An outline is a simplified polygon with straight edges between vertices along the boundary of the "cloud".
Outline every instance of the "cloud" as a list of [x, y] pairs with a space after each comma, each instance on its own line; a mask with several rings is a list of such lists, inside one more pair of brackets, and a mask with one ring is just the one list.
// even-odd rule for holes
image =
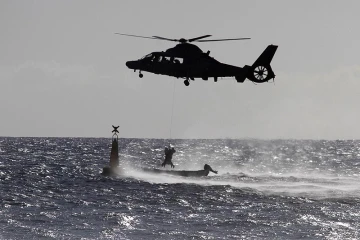
[[[316, 139], [359, 138], [360, 130], [358, 123], [360, 112], [358, 105], [360, 101], [360, 65], [340, 67], [326, 73], [310, 74], [294, 74], [278, 72], [274, 84], [262, 84], [254, 85], [247, 81], [243, 84], [229, 82], [213, 88], [200, 86], [206, 95], [210, 96], [203, 102], [203, 106], [198, 110], [201, 114], [183, 117], [182, 121], [191, 122], [186, 126], [182, 126], [180, 133], [186, 135], [190, 131], [189, 136], [196, 137], [221, 137], [244, 138], [248, 137], [261, 138], [285, 138]], [[201, 96], [192, 97], [188, 95], [186, 100], [189, 103], [201, 101]], [[175, 119], [175, 124], [179, 124], [179, 119]], [[199, 87], [198, 91], [202, 92]], [[183, 110], [183, 114], [187, 111]]]
[[24, 84], [28, 86], [32, 86], [52, 84], [58, 84], [60, 81], [60, 84], [72, 85], [79, 84], [87, 84], [94, 80], [94, 76], [96, 76], [96, 70], [94, 66], [76, 65], [65, 65], [55, 61], [51, 61], [49, 62], [27, 62], [20, 64], [16, 66], [3, 66], [1, 69], [2, 74], [1, 76], [3, 81], [6, 81], [7, 83], [12, 82], [12, 84]]
[[[316, 139], [359, 138], [360, 134], [358, 102], [360, 102], [360, 65], [340, 67], [326, 73], [309, 74], [278, 72], [274, 83], [256, 84], [247, 81], [241, 85], [234, 80], [221, 80], [217, 83], [210, 81], [206, 82], [198, 79], [188, 87], [183, 86], [181, 79], [172, 79], [162, 76], [147, 74], [144, 79], [140, 79], [131, 72], [127, 71], [120, 76], [113, 76], [107, 73], [102, 73], [96, 68], [90, 65], [68, 65], [55, 62], [26, 62], [15, 67], [3, 66], [0, 72], [1, 81], [0, 98], [3, 124], [0, 128], [1, 135], [18, 136], [104, 136], [104, 129], [112, 124], [123, 125], [122, 137], [170, 137], [170, 130], [173, 84], [176, 80], [173, 118], [171, 130], [173, 138], [305, 138]], [[26, 129], [19, 129], [15, 127], [24, 123], [28, 124]]]

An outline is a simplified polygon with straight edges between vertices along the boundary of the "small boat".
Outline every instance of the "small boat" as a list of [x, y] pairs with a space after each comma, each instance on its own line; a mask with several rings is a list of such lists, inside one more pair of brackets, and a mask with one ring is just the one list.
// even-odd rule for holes
[[166, 174], [179, 176], [190, 177], [197, 177], [208, 176], [208, 175], [210, 171], [216, 174], [217, 174], [217, 171], [213, 170], [210, 165], [206, 164], [204, 166], [204, 170], [191, 171], [183, 170], [167, 170], [153, 169], [143, 168], [142, 170], [146, 172], [162, 174]]

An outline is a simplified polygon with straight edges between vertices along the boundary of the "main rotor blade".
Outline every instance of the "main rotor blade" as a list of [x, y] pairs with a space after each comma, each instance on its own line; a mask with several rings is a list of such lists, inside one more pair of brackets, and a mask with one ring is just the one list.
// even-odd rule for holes
[[204, 40], [199, 40], [195, 42], [208, 42], [221, 41], [225, 41], [240, 40], [247, 40], [252, 38], [233, 38], [231, 39], [220, 39]]
[[144, 38], [152, 39], [156, 39], [157, 38], [151, 37], [142, 36], [134, 35], [126, 34], [118, 33], [114, 33], [120, 35], [135, 37]]
[[176, 39], [171, 39], [157, 36], [153, 36], [154, 39], [157, 39], [171, 41], [180, 41]]
[[213, 35], [206, 35], [202, 36], [190, 39], [189, 38], [188, 42], [198, 41], [197, 40], [205, 38], [212, 36]]

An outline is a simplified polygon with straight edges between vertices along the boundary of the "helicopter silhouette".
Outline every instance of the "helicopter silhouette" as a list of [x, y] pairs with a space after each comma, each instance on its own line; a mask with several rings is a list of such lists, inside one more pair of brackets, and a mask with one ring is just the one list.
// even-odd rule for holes
[[251, 66], [247, 65], [241, 68], [220, 62], [210, 56], [210, 51], [204, 52], [197, 46], [190, 42], [211, 42], [220, 41], [247, 40], [251, 38], [206, 39], [212, 35], [206, 35], [190, 39], [171, 39], [158, 36], [154, 36], [150, 37], [119, 33], [114, 33], [119, 35], [142, 38], [180, 42], [176, 46], [165, 51], [161, 52], [153, 52], [145, 56], [138, 60], [126, 62], [126, 66], [134, 71], [139, 70], [139, 78], [143, 77], [142, 71], [185, 79], [184, 84], [189, 87], [190, 81], [199, 78], [206, 80], [212, 77], [216, 83], [219, 77], [235, 77], [236, 81], [242, 83], [247, 79], [256, 83], [263, 83], [275, 78], [275, 74], [271, 68], [270, 64], [278, 46], [274, 45], [269, 45]]

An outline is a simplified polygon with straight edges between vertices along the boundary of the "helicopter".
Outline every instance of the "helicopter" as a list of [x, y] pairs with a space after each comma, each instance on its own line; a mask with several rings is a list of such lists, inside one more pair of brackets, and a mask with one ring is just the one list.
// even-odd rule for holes
[[278, 46], [274, 45], [268, 45], [262, 53], [251, 66], [247, 65], [241, 68], [220, 62], [210, 56], [210, 51], [204, 52], [197, 46], [190, 43], [223, 41], [242, 40], [247, 40], [251, 38], [206, 39], [212, 35], [204, 35], [199, 37], [188, 39], [181, 38], [179, 39], [173, 39], [157, 36], [150, 37], [119, 33], [114, 33], [119, 35], [157, 40], [162, 40], [179, 42], [176, 46], [161, 52], [153, 52], [144, 56], [140, 59], [133, 61], [127, 61], [126, 65], [129, 69], [138, 70], [140, 78], [144, 77], [142, 71], [158, 74], [170, 76], [183, 79], [186, 86], [190, 85], [190, 80], [194, 80], [199, 77], [205, 81], [212, 77], [216, 83], [220, 77], [235, 77], [237, 82], [242, 83], [247, 79], [256, 83], [263, 83], [275, 78], [275, 74], [271, 68], [270, 64]]

